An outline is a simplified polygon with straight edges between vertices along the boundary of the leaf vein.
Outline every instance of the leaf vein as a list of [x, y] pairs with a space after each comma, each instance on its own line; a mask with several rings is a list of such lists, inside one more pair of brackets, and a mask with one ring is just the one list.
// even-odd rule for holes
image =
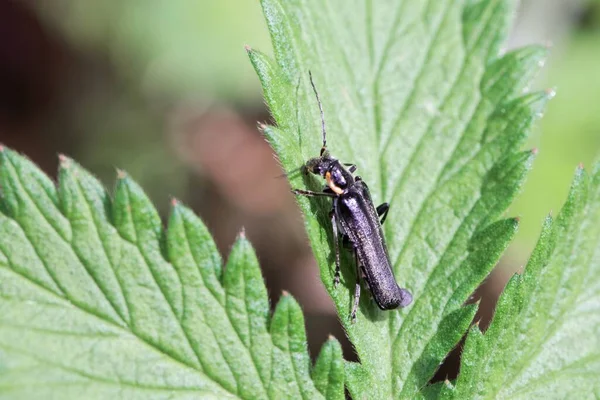
[[[239, 346], [245, 349], [249, 357], [254, 361], [254, 358], [251, 352], [244, 344], [239, 333], [229, 317], [229, 312], [223, 313], [227, 316], [226, 320], [229, 324], [229, 329], [235, 331]], [[187, 229], [188, 229], [187, 224], [184, 224], [186, 244], [188, 248], [188, 253], [190, 253], [200, 275], [204, 282], [204, 277], [200, 271], [201, 265], [195, 254], [191, 250], [191, 245]], [[211, 324], [207, 324], [224, 358], [228, 358], [223, 350], [221, 342], [218, 339]], [[232, 376], [234, 376], [236, 381], [236, 385], [239, 385], [239, 379], [240, 377], [235, 374], [229, 363], [228, 359], [227, 366]], [[212, 292], [205, 283], [208, 293], [210, 293], [217, 303], [221, 304], [221, 303], [213, 292]], [[256, 366], [255, 361], [252, 365], [256, 374], [260, 380], [260, 375]], [[203, 309], [202, 311], [205, 316], [206, 314]], [[262, 386], [264, 389], [264, 381]]]
[[26, 350], [8, 345], [0, 342], [0, 348], [1, 348], [21, 354], [31, 358], [36, 361], [62, 370], [76, 375], [85, 378], [102, 383], [120, 386], [126, 386], [151, 390], [184, 390], [195, 391], [195, 388], [184, 388], [172, 387], [166, 388], [159, 386], [148, 385], [137, 382], [122, 381], [124, 380], [115, 381], [90, 374], [84, 371], [61, 364], [45, 358], [41, 357], [34, 353], [26, 351]]

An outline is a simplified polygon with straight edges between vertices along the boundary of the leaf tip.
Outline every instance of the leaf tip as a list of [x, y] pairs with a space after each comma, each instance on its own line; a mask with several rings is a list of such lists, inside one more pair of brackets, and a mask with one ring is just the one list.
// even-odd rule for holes
[[544, 90], [545, 93], [548, 100], [549, 100], [555, 97], [556, 95], [556, 88], [552, 87], [553, 88], [548, 88]]
[[341, 352], [341, 345], [340, 343], [334, 335], [330, 333], [328, 336], [327, 340], [325, 344], [330, 345], [339, 346]]
[[245, 44], [247, 45], [244, 45], [244, 48], [247, 53], [249, 53], [253, 50], [252, 49], [249, 45]]
[[287, 298], [291, 295], [290, 294], [288, 291], [284, 290], [282, 292], [282, 298]]
[[123, 180], [127, 178], [127, 174], [124, 170], [116, 168], [117, 174], [117, 180]]
[[246, 239], [246, 233], [245, 228], [246, 227], [242, 226], [238, 234], [238, 239]]
[[509, 219], [511, 225], [515, 232], [519, 229], [519, 226], [521, 222], [521, 216], [517, 215], [516, 217], [513, 217]]
[[71, 167], [71, 159], [62, 153], [58, 155], [59, 163], [59, 168], [63, 169], [67, 169]]
[[177, 198], [173, 197], [172, 197], [170, 202], [172, 207], [173, 208], [175, 209], [179, 207], [180, 203], [180, 202]]
[[536, 156], [538, 154], [539, 150], [537, 147], [535, 147], [530, 150], [530, 151], [532, 155]]

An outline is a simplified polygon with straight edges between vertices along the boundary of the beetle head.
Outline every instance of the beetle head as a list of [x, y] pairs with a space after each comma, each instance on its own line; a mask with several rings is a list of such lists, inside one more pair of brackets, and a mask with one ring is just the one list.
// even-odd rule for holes
[[321, 176], [324, 178], [327, 171], [331, 169], [332, 165], [336, 160], [331, 157], [328, 152], [324, 152], [320, 157], [316, 157], [308, 160], [304, 167], [306, 174], [310, 173]]

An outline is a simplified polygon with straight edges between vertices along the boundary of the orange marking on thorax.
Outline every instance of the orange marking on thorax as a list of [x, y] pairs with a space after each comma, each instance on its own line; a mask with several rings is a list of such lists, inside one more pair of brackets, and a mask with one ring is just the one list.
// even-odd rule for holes
[[326, 172], [325, 178], [328, 186], [333, 192], [339, 195], [340, 195], [343, 193], [343, 189], [335, 185], [335, 183], [331, 180], [331, 176], [330, 172]]

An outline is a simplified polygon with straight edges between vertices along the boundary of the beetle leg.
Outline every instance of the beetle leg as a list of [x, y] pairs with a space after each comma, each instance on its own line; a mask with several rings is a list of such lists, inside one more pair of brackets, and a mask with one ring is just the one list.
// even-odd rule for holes
[[357, 310], [359, 305], [360, 293], [361, 290], [360, 285], [360, 274], [361, 274], [360, 270], [359, 261], [356, 249], [354, 249], [355, 260], [356, 266], [356, 279], [354, 299], [353, 305], [350, 318], [351, 318], [351, 323], [356, 323], [356, 318]]
[[333, 236], [335, 256], [335, 261], [334, 284], [334, 288], [336, 288], [340, 281], [340, 260], [339, 241], [338, 243], [339, 238], [337, 222], [335, 213], [332, 209], [330, 215], [333, 231]]
[[348, 167], [348, 171], [351, 173], [354, 173], [356, 171], [357, 167], [355, 164], [349, 163], [344, 163], [343, 165]]
[[308, 190], [296, 189], [292, 189], [291, 192], [297, 195], [300, 195], [312, 197], [322, 196], [329, 197], [334, 197], [338, 196], [335, 194], [324, 192], [317, 192]]
[[384, 203], [380, 205], [376, 209], [378, 216], [382, 217], [380, 222], [382, 226], [387, 217], [390, 206], [389, 203]]

